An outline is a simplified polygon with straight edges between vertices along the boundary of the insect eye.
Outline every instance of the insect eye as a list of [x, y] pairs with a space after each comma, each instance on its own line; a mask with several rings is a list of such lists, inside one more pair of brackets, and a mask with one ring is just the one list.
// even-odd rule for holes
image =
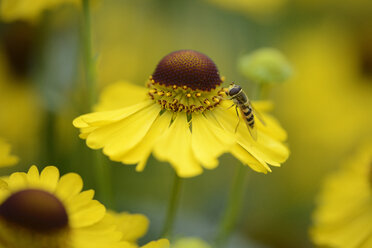
[[232, 96], [238, 93], [240, 93], [238, 92], [242, 89], [241, 88], [240, 86], [237, 86], [233, 87], [233, 88], [229, 90], [229, 95]]

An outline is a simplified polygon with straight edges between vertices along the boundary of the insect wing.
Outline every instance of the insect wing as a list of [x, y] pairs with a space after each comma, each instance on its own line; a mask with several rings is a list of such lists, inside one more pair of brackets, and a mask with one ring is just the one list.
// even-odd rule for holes
[[252, 129], [251, 127], [247, 125], [248, 127], [249, 133], [250, 131], [251, 137], [255, 140], [257, 140], [257, 129], [255, 125]]
[[258, 120], [265, 126], [266, 126], [266, 122], [263, 120], [263, 116], [256, 110], [250, 102], [249, 103], [249, 104], [252, 110], [255, 117], [257, 117]]

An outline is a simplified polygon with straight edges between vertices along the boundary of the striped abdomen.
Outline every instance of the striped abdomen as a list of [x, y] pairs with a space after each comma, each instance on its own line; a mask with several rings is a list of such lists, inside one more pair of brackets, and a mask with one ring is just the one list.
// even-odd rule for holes
[[246, 120], [247, 125], [249, 125], [249, 127], [254, 128], [255, 123], [254, 116], [252, 109], [249, 105], [242, 105], [241, 108], [242, 111]]

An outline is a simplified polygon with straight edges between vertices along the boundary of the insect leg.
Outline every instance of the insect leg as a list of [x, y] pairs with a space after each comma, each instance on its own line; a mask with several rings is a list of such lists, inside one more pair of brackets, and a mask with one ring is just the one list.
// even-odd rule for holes
[[240, 123], [240, 117], [238, 109], [238, 107], [236, 104], [235, 107], [236, 113], [238, 117], [238, 122], [235, 129], [235, 134], [237, 131], [238, 127]]
[[236, 105], [234, 102], [232, 105], [225, 109], [227, 110], [233, 107], [233, 106], [237, 106]]

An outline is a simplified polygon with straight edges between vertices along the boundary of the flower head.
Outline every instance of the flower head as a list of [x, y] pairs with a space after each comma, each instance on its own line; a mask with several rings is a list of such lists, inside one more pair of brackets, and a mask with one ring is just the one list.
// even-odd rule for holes
[[203, 112], [208, 109], [209, 110], [213, 108], [219, 104], [224, 93], [223, 89], [219, 86], [223, 83], [217, 68], [211, 59], [204, 54], [191, 50], [180, 50], [172, 53], [164, 57], [159, 63], [147, 84], [149, 89], [149, 96], [163, 108], [175, 112], [184, 112], [188, 113]]
[[[256, 141], [252, 138], [243, 120], [237, 128], [241, 116], [237, 116], [235, 109], [228, 108], [234, 103], [226, 98], [225, 90], [221, 85], [223, 81], [213, 61], [204, 54], [190, 50], [182, 50], [167, 55], [160, 61], [155, 71], [146, 84], [148, 89], [121, 82], [114, 84], [104, 91], [100, 102], [96, 107], [99, 112], [83, 115], [75, 119], [73, 125], [81, 130], [80, 138], [86, 139], [87, 145], [93, 149], [101, 149], [112, 160], [128, 164], [137, 164], [137, 171], [143, 170], [149, 156], [152, 152], [158, 160], [170, 162], [180, 177], [190, 177], [202, 173], [202, 168], [213, 169], [218, 165], [218, 158], [222, 153], [230, 152], [244, 163], [257, 171], [265, 173], [271, 170], [268, 164], [278, 166], [287, 159], [289, 152], [286, 146], [282, 143], [286, 138], [286, 134], [274, 118], [262, 112], [266, 125], [257, 122], [258, 137]], [[262, 111], [269, 105], [264, 103], [255, 104], [257, 110]]]
[[326, 180], [318, 201], [318, 205], [313, 217], [314, 224], [311, 230], [311, 235], [315, 244], [321, 246], [353, 248], [354, 247], [372, 247], [372, 175], [372, 146], [365, 146], [357, 155], [351, 159], [336, 173], [332, 175]]
[[60, 177], [58, 169], [53, 166], [48, 166], [40, 174], [36, 166], [32, 166], [27, 173], [14, 173], [0, 182], [0, 247], [5, 247], [22, 248], [26, 247], [33, 248], [88, 248], [95, 244], [95, 247], [106, 248], [113, 247], [117, 248], [122, 247], [120, 241], [122, 234], [116, 230], [114, 224], [103, 223], [103, 219], [106, 213], [105, 207], [97, 201], [92, 199], [94, 194], [94, 190], [81, 191], [83, 185], [81, 177], [73, 172]]
[[176, 88], [188, 88], [195, 90], [209, 91], [214, 89], [222, 83], [217, 67], [211, 59], [204, 54], [191, 50], [181, 50], [169, 54], [162, 59], [157, 66], [155, 71], [151, 77], [153, 82], [160, 85], [169, 86]]
[[18, 161], [19, 160], [18, 157], [15, 156], [10, 154], [11, 147], [10, 146], [7, 142], [0, 138], [0, 167], [7, 166], [15, 165]]

